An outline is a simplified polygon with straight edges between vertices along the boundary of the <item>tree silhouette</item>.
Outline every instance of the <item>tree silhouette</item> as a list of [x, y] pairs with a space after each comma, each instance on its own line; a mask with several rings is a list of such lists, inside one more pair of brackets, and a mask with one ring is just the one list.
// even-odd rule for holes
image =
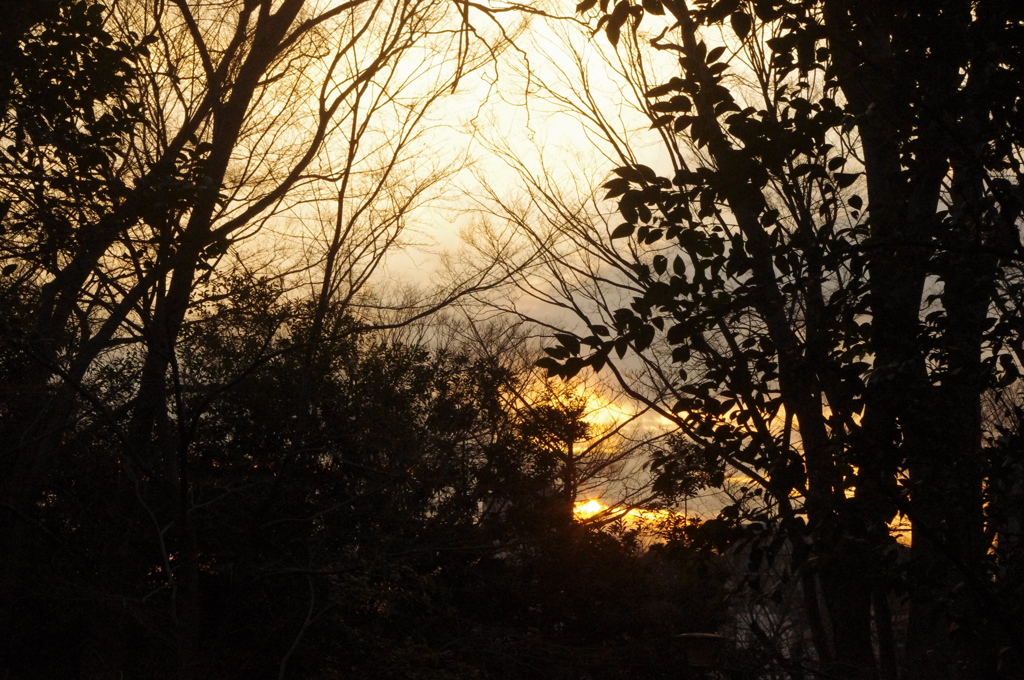
[[[320, 463], [318, 382], [336, 366], [320, 350], [351, 353], [351, 340], [379, 319], [353, 319], [350, 308], [408, 221], [408, 213], [447, 171], [439, 164], [422, 176], [408, 165], [429, 110], [488, 54], [485, 44], [467, 39], [468, 19], [449, 3], [345, 3], [326, 6], [295, 0], [198, 5], [186, 1], [100, 4], [67, 0], [17, 14], [3, 33], [5, 62], [0, 183], [3, 320], [0, 335], [2, 363], [0, 529], [0, 612], [4, 636], [18, 652], [11, 667], [72, 668], [37, 643], [50, 631], [92, 673], [134, 670], [191, 679], [213, 665], [208, 637], [226, 551], [250, 569], [263, 525], [297, 502], [281, 491]], [[223, 426], [233, 390], [286, 355], [305, 356], [305, 366], [290, 365], [302, 388], [295, 393], [290, 382], [247, 415], [296, 415], [275, 430]], [[274, 266], [265, 266], [252, 236], [301, 221], [308, 230], [305, 258], [278, 252]], [[478, 273], [390, 323], [429, 313], [488, 278]], [[282, 628], [269, 637], [264, 667], [285, 670], [292, 655], [276, 636], [302, 637]], [[125, 660], [132, 642], [119, 639], [133, 617], [144, 622], [138, 645], [154, 654]], [[229, 444], [246, 441], [279, 448], [241, 453]], [[217, 446], [240, 454], [229, 462], [208, 456]], [[251, 539], [242, 551], [228, 525]], [[206, 438], [219, 422], [217, 445]], [[317, 288], [313, 302], [298, 288]], [[284, 295], [307, 303], [281, 304]]]
[[[1021, 16], [1001, 3], [939, 3], [894, 7], [874, 3], [648, 2], [642, 4], [581, 2], [579, 12], [600, 9], [598, 24], [617, 51], [674, 167], [668, 175], [641, 164], [627, 149], [606, 188], [621, 217], [601, 232], [584, 212], [535, 183], [534, 202], [572, 245], [523, 227], [549, 254], [555, 294], [583, 323], [577, 333], [558, 335], [560, 355], [542, 361], [553, 374], [571, 376], [586, 367], [611, 370], [700, 447], [742, 472], [768, 498], [765, 508], [792, 547], [789, 567], [803, 580], [804, 610], [822, 672], [844, 677], [926, 677], [1010, 673], [1019, 644], [1017, 585], [999, 577], [991, 550], [998, 528], [987, 512], [989, 491], [1017, 473], [989, 466], [1001, 447], [987, 447], [981, 416], [981, 396], [1019, 381], [1020, 179]], [[651, 84], [644, 51], [671, 54], [682, 68], [676, 77]], [[906, 562], [892, 537], [891, 524], [900, 515], [913, 525], [913, 544]], [[895, 631], [890, 600], [907, 604], [907, 629]], [[664, 23], [656, 37], [644, 37], [638, 26]]]

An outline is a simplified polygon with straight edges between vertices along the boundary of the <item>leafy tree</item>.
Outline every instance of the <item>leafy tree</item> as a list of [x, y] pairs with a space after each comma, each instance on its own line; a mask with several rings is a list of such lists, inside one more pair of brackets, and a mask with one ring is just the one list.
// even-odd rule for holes
[[[534, 206], [553, 219], [570, 247], [524, 226], [547, 251], [556, 293], [584, 324], [575, 335], [559, 336], [561, 357], [544, 361], [552, 373], [571, 377], [584, 368], [608, 369], [679, 428], [699, 449], [741, 471], [767, 500], [754, 519], [771, 523], [791, 546], [790, 569], [802, 580], [807, 623], [823, 673], [850, 677], [959, 677], [1013, 673], [1022, 641], [1014, 616], [1017, 586], [996, 574], [988, 494], [1017, 473], [988, 464], [1000, 450], [984, 446], [981, 400], [987, 389], [1001, 391], [1019, 379], [1020, 184], [1022, 16], [1004, 3], [951, 2], [902, 4], [810, 2], [582, 2], [579, 12], [599, 11], [597, 25], [615, 46], [674, 167], [667, 175], [638, 162], [627, 149], [606, 189], [622, 220], [599, 231], [586, 213], [535, 182]], [[652, 83], [645, 53], [667, 54], [678, 60], [679, 75]], [[904, 560], [891, 532], [896, 517], [908, 517], [914, 529], [909, 560]], [[898, 631], [890, 601], [907, 603], [910, 623]], [[668, 18], [653, 38], [638, 28]]]

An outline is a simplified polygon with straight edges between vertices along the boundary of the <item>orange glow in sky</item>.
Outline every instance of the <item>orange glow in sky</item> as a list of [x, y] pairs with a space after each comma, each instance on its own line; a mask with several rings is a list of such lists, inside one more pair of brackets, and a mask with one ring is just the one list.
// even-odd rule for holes
[[604, 512], [613, 517], [621, 517], [627, 520], [640, 521], [654, 521], [666, 519], [673, 515], [677, 515], [682, 513], [675, 513], [669, 510], [654, 510], [639, 508], [623, 508], [611, 507], [596, 499], [591, 499], [584, 501], [576, 501], [574, 508], [574, 516], [580, 520], [587, 520]]
[[596, 499], [592, 499], [587, 501], [577, 501], [574, 508], [574, 515], [580, 519], [587, 519], [596, 515], [609, 508]]

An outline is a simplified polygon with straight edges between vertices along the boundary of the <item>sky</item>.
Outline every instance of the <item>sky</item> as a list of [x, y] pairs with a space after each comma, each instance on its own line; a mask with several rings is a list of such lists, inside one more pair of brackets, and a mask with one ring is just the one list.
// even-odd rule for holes
[[[512, 42], [501, 44], [497, 23], [479, 13], [471, 18], [481, 40], [475, 47], [498, 47], [494, 54], [478, 51], [475, 69], [462, 75], [457, 88], [442, 95], [425, 115], [396, 185], [399, 194], [420, 177], [436, 172], [441, 179], [430, 186], [408, 218], [403, 235], [404, 246], [390, 251], [371, 281], [378, 298], [407, 300], [411, 290], [429, 298], [430, 289], [446, 286], [484, 262], [469, 244], [486, 222], [499, 232], [506, 228], [502, 216], [495, 216], [494, 202], [513, 204], [526, 193], [525, 178], [531, 177], [550, 190], [560, 191], [569, 203], [589, 199], [632, 151], [638, 161], [665, 171], [670, 163], [646, 114], [630, 103], [637, 98], [616, 71], [616, 59], [630, 56], [624, 40], [618, 50], [572, 17], [556, 20], [514, 12], [496, 16]], [[449, 65], [439, 53], [414, 49], [392, 74], [406, 84], [405, 96], [410, 102], [444, 82]], [[619, 397], [595, 394], [595, 407], [590, 418], [605, 425], [635, 415], [635, 408]], [[330, 227], [333, 216], [328, 207], [318, 220], [297, 220], [299, 247], [315, 253], [324, 238]], [[393, 141], [399, 127], [387, 118], [407, 110], [396, 100], [384, 113], [378, 130], [369, 138], [383, 150]], [[570, 320], [556, 309], [521, 296], [520, 311], [559, 324]], [[636, 418], [636, 428], [656, 434], [672, 426], [664, 419], [648, 411]], [[528, 243], [511, 238], [503, 254], [524, 256], [530, 253]], [[720, 497], [693, 503], [705, 515], [721, 504]], [[332, 164], [345, 157], [344, 144], [327, 149]], [[616, 504], [615, 493], [611, 492], [582, 500]], [[549, 3], [554, 10], [572, 12], [572, 3]], [[592, 207], [614, 212], [614, 204], [597, 202]], [[648, 78], [660, 83], [659, 74], [647, 72]], [[673, 59], [667, 69], [678, 69]]]
[[[404, 253], [390, 271], [420, 272], [426, 279], [438, 268], [440, 253], [451, 253], [464, 247], [463, 236], [486, 217], [487, 207], [480, 199], [491, 189], [511, 202], [524, 190], [521, 171], [548, 178], [559, 188], [579, 198], [588, 196], [602, 185], [619, 162], [592, 122], [571, 108], [585, 105], [588, 96], [615, 128], [624, 132], [646, 131], [650, 120], [627, 105], [617, 78], [603, 59], [611, 51], [602, 35], [592, 40], [574, 21], [502, 15], [510, 33], [518, 32], [515, 43], [461, 81], [459, 91], [441, 101], [430, 119], [433, 149], [457, 163], [460, 157], [469, 161], [447, 184], [445, 193], [420, 213], [424, 238], [420, 246]], [[587, 85], [585, 92], [581, 85], [580, 63], [586, 71]], [[653, 155], [657, 138], [646, 137]], [[636, 135], [638, 147], [646, 142]], [[522, 19], [526, 27], [514, 24]]]

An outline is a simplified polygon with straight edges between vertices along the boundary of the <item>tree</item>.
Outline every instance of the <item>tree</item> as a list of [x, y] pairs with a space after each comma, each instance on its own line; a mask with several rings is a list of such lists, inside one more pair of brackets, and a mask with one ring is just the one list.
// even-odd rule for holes
[[596, 383], [578, 381], [562, 384], [536, 377], [537, 385], [518, 394], [508, 407], [517, 413], [519, 434], [545, 457], [557, 481], [555, 493], [563, 520], [567, 525], [573, 521], [576, 504], [583, 499], [603, 497], [612, 507], [589, 520], [595, 522], [608, 521], [625, 511], [649, 502], [643, 471], [654, 448], [662, 437], [657, 433], [642, 432], [635, 424], [646, 412], [646, 408], [630, 414], [616, 408], [612, 400], [604, 401]]
[[[0, 607], [4, 625], [14, 627], [8, 609], [22, 610], [27, 581], [61, 601], [52, 586], [71, 574], [103, 609], [119, 596], [163, 606], [148, 622], [174, 640], [174, 666], [179, 677], [193, 677], [203, 662], [201, 531], [192, 524], [203, 508], [195, 437], [226, 392], [282, 353], [302, 353], [309, 369], [325, 342], [334, 345], [372, 324], [347, 314], [418, 205], [447, 171], [440, 160], [425, 173], [409, 162], [430, 111], [467, 73], [490, 57], [485, 43], [469, 41], [469, 16], [447, 2], [361, 2], [324, 5], [299, 0], [205, 4], [170, 2], [98, 4], [68, 0], [11, 28], [2, 48], [16, 55], [3, 95], [0, 256], [3, 260], [3, 400], [0, 410], [2, 448]], [[116, 516], [113, 499], [132, 509], [119, 525], [126, 558], [101, 579], [102, 561], [53, 561], [43, 570], [33, 536], [44, 526], [57, 543], [95, 549], [70, 538], [93, 503]], [[196, 365], [180, 352], [192, 337], [215, 323], [207, 308], [232, 295], [254, 296], [223, 314], [251, 323], [245, 344], [233, 323], [222, 324], [221, 357], [214, 365]], [[303, 222], [318, 239], [306, 241], [308, 258], [279, 258], [272, 269], [258, 264], [264, 234]], [[301, 392], [305, 438], [292, 439], [276, 463], [283, 478], [293, 458], [315, 446], [312, 382]], [[268, 304], [296, 288], [301, 277], [318, 289], [314, 304], [258, 313], [250, 305]], [[425, 314], [487, 279], [486, 271], [447, 291], [414, 312]], [[75, 492], [74, 469], [97, 472], [97, 494]], [[275, 501], [271, 491], [249, 519], [255, 527]], [[112, 538], [104, 528], [85, 521], [93, 539]], [[305, 339], [286, 348], [276, 342], [287, 334]], [[96, 634], [113, 639], [98, 616]]]
[[[610, 371], [703, 449], [743, 473], [762, 490], [767, 503], [753, 518], [791, 544], [790, 568], [802, 581], [806, 617], [822, 671], [844, 677], [895, 677], [901, 671], [927, 678], [1009, 674], [1020, 648], [1012, 583], [995, 576], [987, 493], [1007, 481], [987, 463], [997, 451], [983, 446], [981, 396], [1017, 382], [1021, 365], [1017, 305], [1020, 270], [1021, 15], [1001, 3], [950, 2], [889, 6], [873, 3], [797, 2], [646, 2], [642, 5], [600, 3], [597, 28], [603, 29], [666, 148], [659, 161], [670, 173], [642, 165], [628, 148], [612, 145], [621, 163], [605, 187], [621, 221], [564, 200], [558, 191], [533, 178], [531, 206], [555, 228], [544, 233], [536, 220], [504, 209], [548, 255], [547, 272], [556, 286], [522, 282], [576, 315], [581, 326], [558, 339], [563, 358], [544, 361], [553, 374], [572, 376], [587, 367]], [[902, 560], [889, 525], [900, 514], [914, 526], [909, 562]], [[679, 75], [654, 82], [653, 54], [678, 59]], [[907, 602], [910, 624], [896, 631], [890, 601]], [[581, 99], [581, 110], [603, 133], [604, 113]], [[653, 38], [639, 31], [667, 11], [668, 20]], [[905, 635], [906, 657], [897, 656], [897, 638]], [[599, 6], [590, 0], [577, 8], [585, 13]]]

